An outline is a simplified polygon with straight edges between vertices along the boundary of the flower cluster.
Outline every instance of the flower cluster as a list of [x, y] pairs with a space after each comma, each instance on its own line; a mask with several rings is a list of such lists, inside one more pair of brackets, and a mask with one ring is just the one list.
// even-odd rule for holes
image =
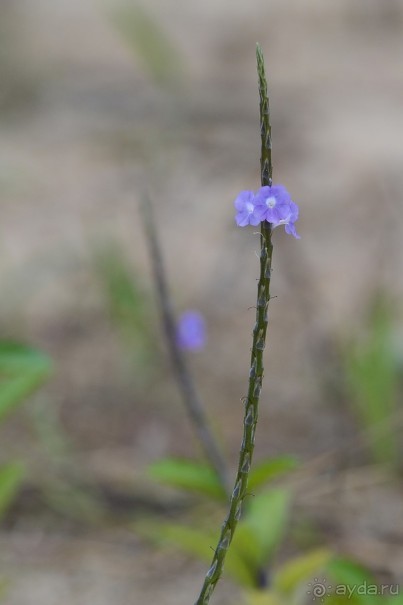
[[241, 191], [234, 203], [237, 212], [235, 218], [237, 225], [243, 227], [249, 225], [257, 226], [261, 222], [265, 220], [271, 224], [274, 228], [280, 225], [284, 225], [286, 233], [290, 234], [299, 239], [301, 237], [296, 233], [295, 223], [298, 219], [299, 211], [297, 204], [292, 201], [290, 195], [284, 186], [280, 185], [272, 185], [271, 187], [267, 186], [261, 187], [257, 193], [250, 191]]

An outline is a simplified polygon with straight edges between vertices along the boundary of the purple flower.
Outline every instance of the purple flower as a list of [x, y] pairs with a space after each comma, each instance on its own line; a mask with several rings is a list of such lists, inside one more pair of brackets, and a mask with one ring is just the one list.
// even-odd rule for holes
[[202, 315], [196, 311], [185, 311], [180, 317], [177, 326], [177, 331], [176, 336], [179, 347], [184, 350], [199, 350], [204, 347], [206, 340], [206, 332], [205, 321]]
[[280, 225], [284, 225], [286, 233], [292, 235], [299, 240], [300, 236], [296, 233], [295, 223], [298, 218], [299, 210], [297, 205], [292, 200], [290, 195], [284, 186], [280, 185], [272, 185], [271, 187], [267, 186], [261, 187], [257, 193], [250, 191], [242, 191], [235, 200], [234, 204], [237, 211], [235, 219], [238, 226], [243, 227], [249, 225], [257, 226], [261, 222], [265, 220], [271, 224], [274, 228]]
[[297, 233], [294, 224], [298, 218], [299, 212], [298, 206], [291, 199], [290, 195], [284, 186], [280, 185], [274, 185], [270, 187], [268, 186], [261, 187], [255, 197], [255, 204], [254, 215], [261, 221], [265, 220], [272, 224], [274, 228], [280, 225], [285, 225], [285, 229], [286, 233], [290, 234], [299, 239], [300, 237]]
[[234, 204], [237, 211], [235, 218], [237, 225], [243, 227], [249, 225], [257, 226], [262, 220], [256, 216], [255, 211], [255, 196], [254, 192], [250, 191], [242, 191], [235, 200]]

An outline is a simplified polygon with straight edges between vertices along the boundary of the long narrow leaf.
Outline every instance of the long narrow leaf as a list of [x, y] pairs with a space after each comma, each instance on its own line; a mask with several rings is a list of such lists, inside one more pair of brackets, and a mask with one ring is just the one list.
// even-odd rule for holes
[[[212, 549], [218, 537], [203, 531], [177, 524], [152, 522], [148, 523], [144, 522], [136, 526], [137, 531], [144, 536], [152, 539], [157, 542], [164, 542], [169, 543], [179, 548], [183, 551], [207, 562], [211, 560]], [[249, 588], [254, 587], [255, 581], [253, 573], [244, 562], [237, 551], [230, 549], [227, 555], [225, 570], [237, 583]]]
[[174, 487], [205, 495], [221, 501], [225, 501], [226, 495], [217, 475], [210, 465], [183, 459], [178, 459], [168, 458], [152, 464], [149, 468], [150, 475], [159, 481], [165, 483]]
[[279, 545], [283, 539], [286, 531], [289, 513], [290, 495], [289, 491], [285, 489], [275, 489], [261, 493], [251, 498], [245, 516], [241, 522], [252, 531], [255, 537], [256, 558], [260, 566], [264, 566]]
[[366, 569], [356, 562], [346, 558], [338, 557], [334, 557], [327, 564], [326, 569], [333, 584], [341, 588], [335, 593], [347, 594], [350, 600], [358, 605], [377, 605], [380, 601], [378, 595], [373, 593], [378, 590], [374, 576]]
[[[273, 588], [283, 594], [290, 595], [297, 589], [300, 584], [306, 583], [312, 578], [323, 570], [331, 557], [331, 553], [324, 549], [313, 551], [293, 559], [284, 565], [277, 573], [274, 578], [273, 584]], [[324, 588], [326, 591], [326, 584]]]
[[280, 456], [278, 457], [265, 460], [255, 465], [251, 472], [248, 484], [249, 490], [253, 491], [265, 484], [275, 479], [281, 475], [296, 469], [298, 465], [298, 463], [294, 456]]
[[51, 370], [51, 363], [48, 357], [36, 350], [25, 346], [14, 343], [6, 343], [4, 342], [0, 344], [0, 421], [9, 413], [19, 405], [41, 385], [49, 375]]
[[7, 465], [0, 467], [0, 519], [1, 519], [13, 501], [22, 483], [25, 473], [25, 468], [20, 462], [14, 462]]

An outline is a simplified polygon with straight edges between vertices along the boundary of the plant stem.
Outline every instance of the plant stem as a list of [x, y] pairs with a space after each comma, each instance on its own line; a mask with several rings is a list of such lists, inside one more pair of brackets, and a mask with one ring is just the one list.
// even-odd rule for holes
[[178, 345], [176, 337], [176, 323], [167, 283], [160, 246], [158, 239], [150, 201], [144, 196], [142, 206], [146, 236], [148, 242], [159, 303], [168, 346], [173, 367], [185, 406], [206, 456], [215, 471], [224, 491], [229, 497], [231, 493], [228, 477], [227, 465], [212, 431], [206, 414], [198, 394], [184, 356]]
[[[200, 595], [195, 605], [207, 605], [223, 570], [225, 558], [241, 515], [243, 501], [247, 493], [247, 486], [254, 448], [256, 426], [258, 418], [258, 407], [262, 384], [264, 370], [263, 365], [263, 354], [266, 342], [266, 334], [268, 322], [268, 306], [270, 298], [270, 286], [272, 255], [271, 226], [264, 220], [261, 224], [261, 235], [260, 272], [257, 292], [256, 321], [253, 331], [248, 393], [245, 399], [245, 411], [243, 423], [243, 436], [236, 479], [231, 498], [229, 512], [222, 526], [218, 543], [214, 553], [211, 565], [206, 575]], [[261, 48], [257, 45], [256, 53], [259, 82], [260, 107], [261, 145], [261, 184], [270, 186], [272, 182], [271, 135], [270, 115], [263, 56]]]

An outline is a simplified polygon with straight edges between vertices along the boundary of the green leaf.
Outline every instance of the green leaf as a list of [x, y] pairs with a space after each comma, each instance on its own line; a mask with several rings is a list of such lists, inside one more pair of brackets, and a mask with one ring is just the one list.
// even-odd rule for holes
[[377, 585], [375, 578], [368, 570], [356, 562], [346, 558], [338, 557], [334, 557], [327, 563], [326, 570], [335, 586], [341, 587], [336, 591], [336, 595], [343, 593], [349, 596], [350, 602], [365, 605], [377, 605], [379, 602], [379, 596], [375, 592]]
[[19, 490], [25, 475], [25, 467], [19, 462], [13, 462], [1, 467], [0, 468], [0, 519], [2, 518], [14, 500]]
[[[403, 592], [399, 593], [401, 594], [392, 595], [383, 598], [382, 603], [382, 605], [403, 605]], [[401, 588], [397, 584], [391, 585], [390, 590], [394, 592], [398, 592]]]
[[179, 547], [186, 552], [204, 560], [209, 561], [212, 555], [212, 549], [214, 542], [214, 536], [205, 532], [177, 524], [143, 520], [134, 526], [136, 531], [144, 537], [150, 538], [154, 541], [162, 543], [167, 542]]
[[251, 498], [248, 504], [242, 523], [252, 531], [255, 537], [256, 551], [256, 556], [259, 566], [263, 566], [272, 555], [283, 539], [287, 526], [289, 514], [290, 496], [290, 492], [285, 489], [274, 489], [259, 494]]
[[0, 421], [9, 413], [19, 405], [41, 385], [49, 375], [51, 370], [51, 363], [48, 357], [36, 350], [25, 346], [14, 343], [2, 342], [0, 345]]
[[398, 398], [399, 364], [392, 344], [393, 326], [391, 309], [386, 300], [379, 298], [374, 304], [369, 320], [365, 337], [352, 343], [346, 352], [345, 367], [348, 386], [352, 403], [359, 417], [371, 440], [371, 448], [376, 461], [397, 466], [398, 462], [398, 443], [395, 423], [393, 419], [397, 409]]
[[324, 549], [320, 549], [308, 553], [293, 559], [285, 564], [276, 574], [273, 581], [273, 588], [286, 595], [292, 594], [297, 589], [299, 585], [307, 581], [324, 569], [330, 558], [332, 556], [330, 552]]
[[130, 6], [120, 7], [111, 13], [111, 19], [117, 30], [128, 45], [142, 60], [149, 73], [158, 84], [168, 84], [172, 81], [177, 82], [182, 73], [183, 62], [178, 50], [172, 41], [161, 27], [157, 20], [142, 7], [133, 4]]
[[257, 540], [255, 531], [242, 520], [238, 524], [238, 525], [231, 544], [231, 549], [237, 552], [240, 558], [243, 559], [248, 568], [250, 569], [256, 579], [258, 571], [262, 568], [262, 563], [260, 555], [260, 546]]
[[[168, 523], [157, 523], [153, 521], [149, 523], [142, 522], [134, 526], [138, 533], [157, 542], [167, 542], [196, 557], [210, 563], [212, 559], [214, 548], [217, 542], [218, 536], [207, 532], [180, 525]], [[253, 587], [255, 584], [255, 578], [251, 571], [236, 551], [230, 548], [227, 553], [225, 567], [225, 571], [234, 579], [236, 583], [245, 587]]]
[[[346, 594], [330, 594], [323, 598], [326, 605], [357, 605], [357, 601], [355, 600], [353, 596], [349, 596], [346, 588]], [[383, 601], [381, 605], [384, 605]], [[322, 580], [320, 582], [322, 585]], [[311, 585], [314, 586], [314, 584]]]
[[244, 596], [245, 598], [245, 605], [287, 605], [277, 594], [272, 591], [255, 590], [251, 590], [246, 592]]
[[117, 245], [113, 243], [104, 244], [96, 250], [94, 257], [94, 267], [103, 293], [106, 306], [111, 321], [121, 337], [122, 341], [134, 357], [133, 362], [137, 366], [141, 365], [143, 373], [155, 364], [155, 346], [153, 346], [153, 335], [151, 330], [152, 322], [150, 318], [150, 302], [144, 290], [138, 277], [134, 272], [123, 250]]
[[212, 498], [222, 501], [226, 501], [226, 494], [215, 472], [209, 465], [184, 459], [179, 459], [167, 458], [152, 464], [149, 468], [150, 475], [159, 481], [170, 485], [174, 487], [197, 493], [203, 494]]
[[296, 469], [298, 465], [297, 460], [291, 456], [281, 456], [265, 460], [257, 464], [252, 468], [248, 482], [248, 489], [253, 491], [260, 487], [266, 483], [275, 479], [279, 476], [283, 474]]

